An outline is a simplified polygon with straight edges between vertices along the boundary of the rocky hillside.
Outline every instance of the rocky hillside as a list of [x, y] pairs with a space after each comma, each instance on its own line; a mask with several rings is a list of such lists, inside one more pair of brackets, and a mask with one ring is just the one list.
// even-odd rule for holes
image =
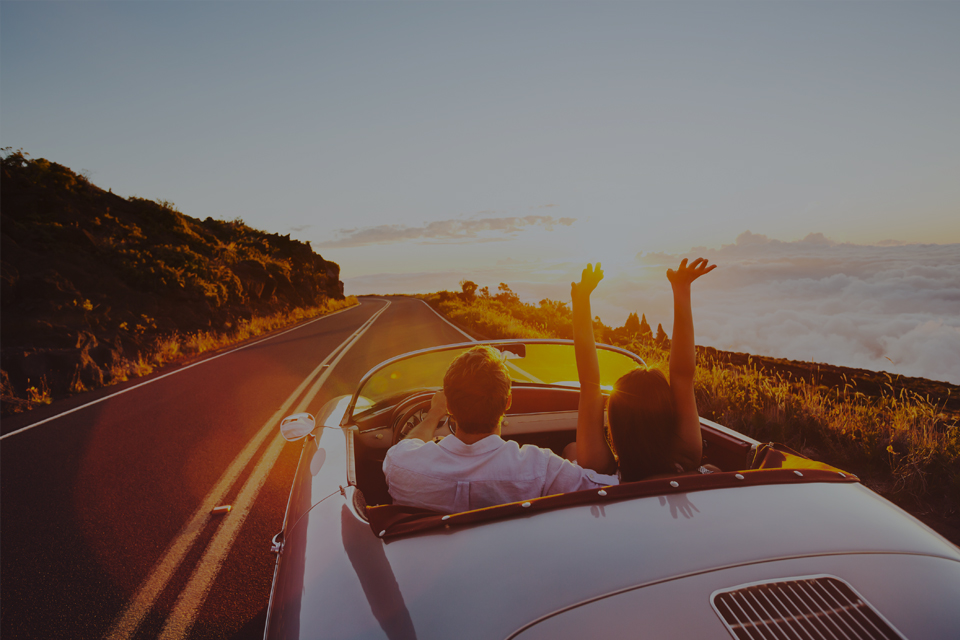
[[338, 265], [317, 255], [307, 243], [253, 229], [241, 222], [193, 218], [178, 211], [172, 203], [133, 197], [126, 199], [99, 188], [66, 167], [43, 159], [30, 160], [22, 152], [4, 153], [0, 186], [0, 221], [2, 273], [0, 343], [4, 395], [23, 396], [27, 388], [43, 381], [56, 398], [74, 389], [96, 387], [108, 381], [113, 365], [119, 358], [135, 358], [161, 336], [199, 331], [227, 331], [243, 320], [344, 298]]

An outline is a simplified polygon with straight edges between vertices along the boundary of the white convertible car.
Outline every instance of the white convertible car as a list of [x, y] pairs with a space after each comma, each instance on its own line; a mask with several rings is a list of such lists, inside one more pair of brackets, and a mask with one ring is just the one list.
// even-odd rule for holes
[[[722, 473], [651, 480], [540, 498], [463, 513], [443, 514], [391, 504], [381, 467], [386, 450], [420, 420], [450, 361], [476, 342], [420, 351], [391, 359], [368, 372], [353, 395], [332, 400], [317, 416], [290, 416], [280, 427], [289, 440], [304, 439], [282, 531], [273, 541], [278, 556], [264, 637], [277, 640], [333, 638], [396, 639], [722, 638], [831, 639], [875, 638], [960, 639], [960, 549], [861, 484], [855, 476], [773, 444], [765, 444], [703, 419], [704, 461], [720, 467]], [[512, 375], [514, 402], [504, 422], [503, 437], [560, 451], [575, 438], [578, 387], [572, 341], [487, 341], [503, 353]], [[630, 352], [600, 345], [601, 384], [608, 385], [642, 362]], [[445, 423], [436, 435], [451, 437]]]

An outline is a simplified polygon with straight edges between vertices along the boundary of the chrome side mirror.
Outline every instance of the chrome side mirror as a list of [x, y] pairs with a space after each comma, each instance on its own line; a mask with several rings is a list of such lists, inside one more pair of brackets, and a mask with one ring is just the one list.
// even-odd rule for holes
[[308, 413], [299, 413], [288, 416], [281, 421], [280, 428], [282, 436], [288, 441], [295, 441], [300, 439], [312, 432], [315, 427], [315, 419], [313, 415]]

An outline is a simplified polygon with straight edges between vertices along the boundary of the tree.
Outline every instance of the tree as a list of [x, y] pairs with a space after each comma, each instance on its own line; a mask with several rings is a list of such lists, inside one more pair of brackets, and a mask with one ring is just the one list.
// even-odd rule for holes
[[652, 338], [652, 332], [650, 327], [646, 319], [644, 314], [641, 319], [639, 329], [639, 338], [644, 341], [649, 342]]
[[465, 300], [470, 301], [474, 300], [478, 286], [475, 282], [468, 280], [461, 280], [459, 283], [462, 289], [462, 296]]
[[656, 337], [655, 342], [657, 345], [662, 347], [667, 345], [669, 341], [668, 337], [662, 326], [662, 323], [658, 323], [658, 328]]
[[499, 293], [495, 296], [497, 300], [505, 304], [519, 303], [519, 298], [510, 288], [507, 284], [500, 282], [498, 289]]
[[628, 336], [637, 335], [641, 329], [640, 321], [638, 315], [634, 312], [629, 315], [623, 327], [623, 328]]

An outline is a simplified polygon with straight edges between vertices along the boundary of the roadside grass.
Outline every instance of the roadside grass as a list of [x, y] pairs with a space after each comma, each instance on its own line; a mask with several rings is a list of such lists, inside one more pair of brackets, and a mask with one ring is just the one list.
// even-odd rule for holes
[[27, 397], [27, 401], [34, 405], [47, 404], [52, 404], [52, 394], [45, 377], [41, 377], [40, 382], [34, 386], [28, 387], [26, 391]]
[[[957, 516], [960, 503], [960, 427], [955, 416], [945, 412], [943, 406], [905, 388], [897, 389], [891, 376], [879, 395], [859, 392], [856, 380], [847, 379], [843, 388], [829, 387], [764, 370], [754, 364], [738, 365], [723, 362], [702, 352], [698, 354], [695, 388], [700, 415], [762, 441], [775, 441], [858, 475], [873, 489], [899, 502], [943, 516]], [[488, 338], [533, 338], [570, 337], [529, 321], [538, 307], [515, 300], [505, 301], [441, 291], [422, 297], [448, 318]], [[669, 344], [634, 338], [616, 344], [640, 355], [649, 366], [669, 370]], [[603, 334], [622, 335], [622, 329], [613, 330], [596, 321], [597, 340], [603, 342]]]
[[241, 321], [229, 332], [209, 332], [205, 331], [186, 334], [175, 333], [159, 337], [152, 346], [139, 354], [136, 359], [122, 359], [110, 369], [111, 383], [124, 381], [149, 374], [160, 367], [210, 351], [224, 348], [273, 331], [359, 304], [356, 296], [350, 296], [342, 300], [327, 299], [322, 304], [310, 307], [300, 307], [287, 311]]
[[547, 332], [544, 328], [529, 324], [509, 314], [499, 301], [486, 299], [478, 299], [472, 304], [466, 304], [454, 299], [450, 299], [439, 302], [439, 310], [453, 321], [458, 322], [492, 338], [515, 338], [536, 339], [550, 338], [554, 335]]
[[[242, 321], [226, 332], [199, 332], [187, 334], [174, 333], [161, 336], [132, 358], [119, 357], [104, 375], [103, 387], [145, 376], [167, 365], [192, 358], [205, 352], [221, 349], [267, 333], [359, 304], [356, 296], [350, 296], [342, 300], [327, 299], [319, 305], [299, 308]], [[18, 412], [26, 411], [43, 404], [51, 404], [53, 397], [45, 379], [41, 379], [40, 383], [27, 389], [26, 397], [17, 397], [6, 383], [3, 389], [4, 402], [14, 406]], [[82, 384], [76, 376], [70, 386], [70, 392], [74, 394], [93, 389]]]

